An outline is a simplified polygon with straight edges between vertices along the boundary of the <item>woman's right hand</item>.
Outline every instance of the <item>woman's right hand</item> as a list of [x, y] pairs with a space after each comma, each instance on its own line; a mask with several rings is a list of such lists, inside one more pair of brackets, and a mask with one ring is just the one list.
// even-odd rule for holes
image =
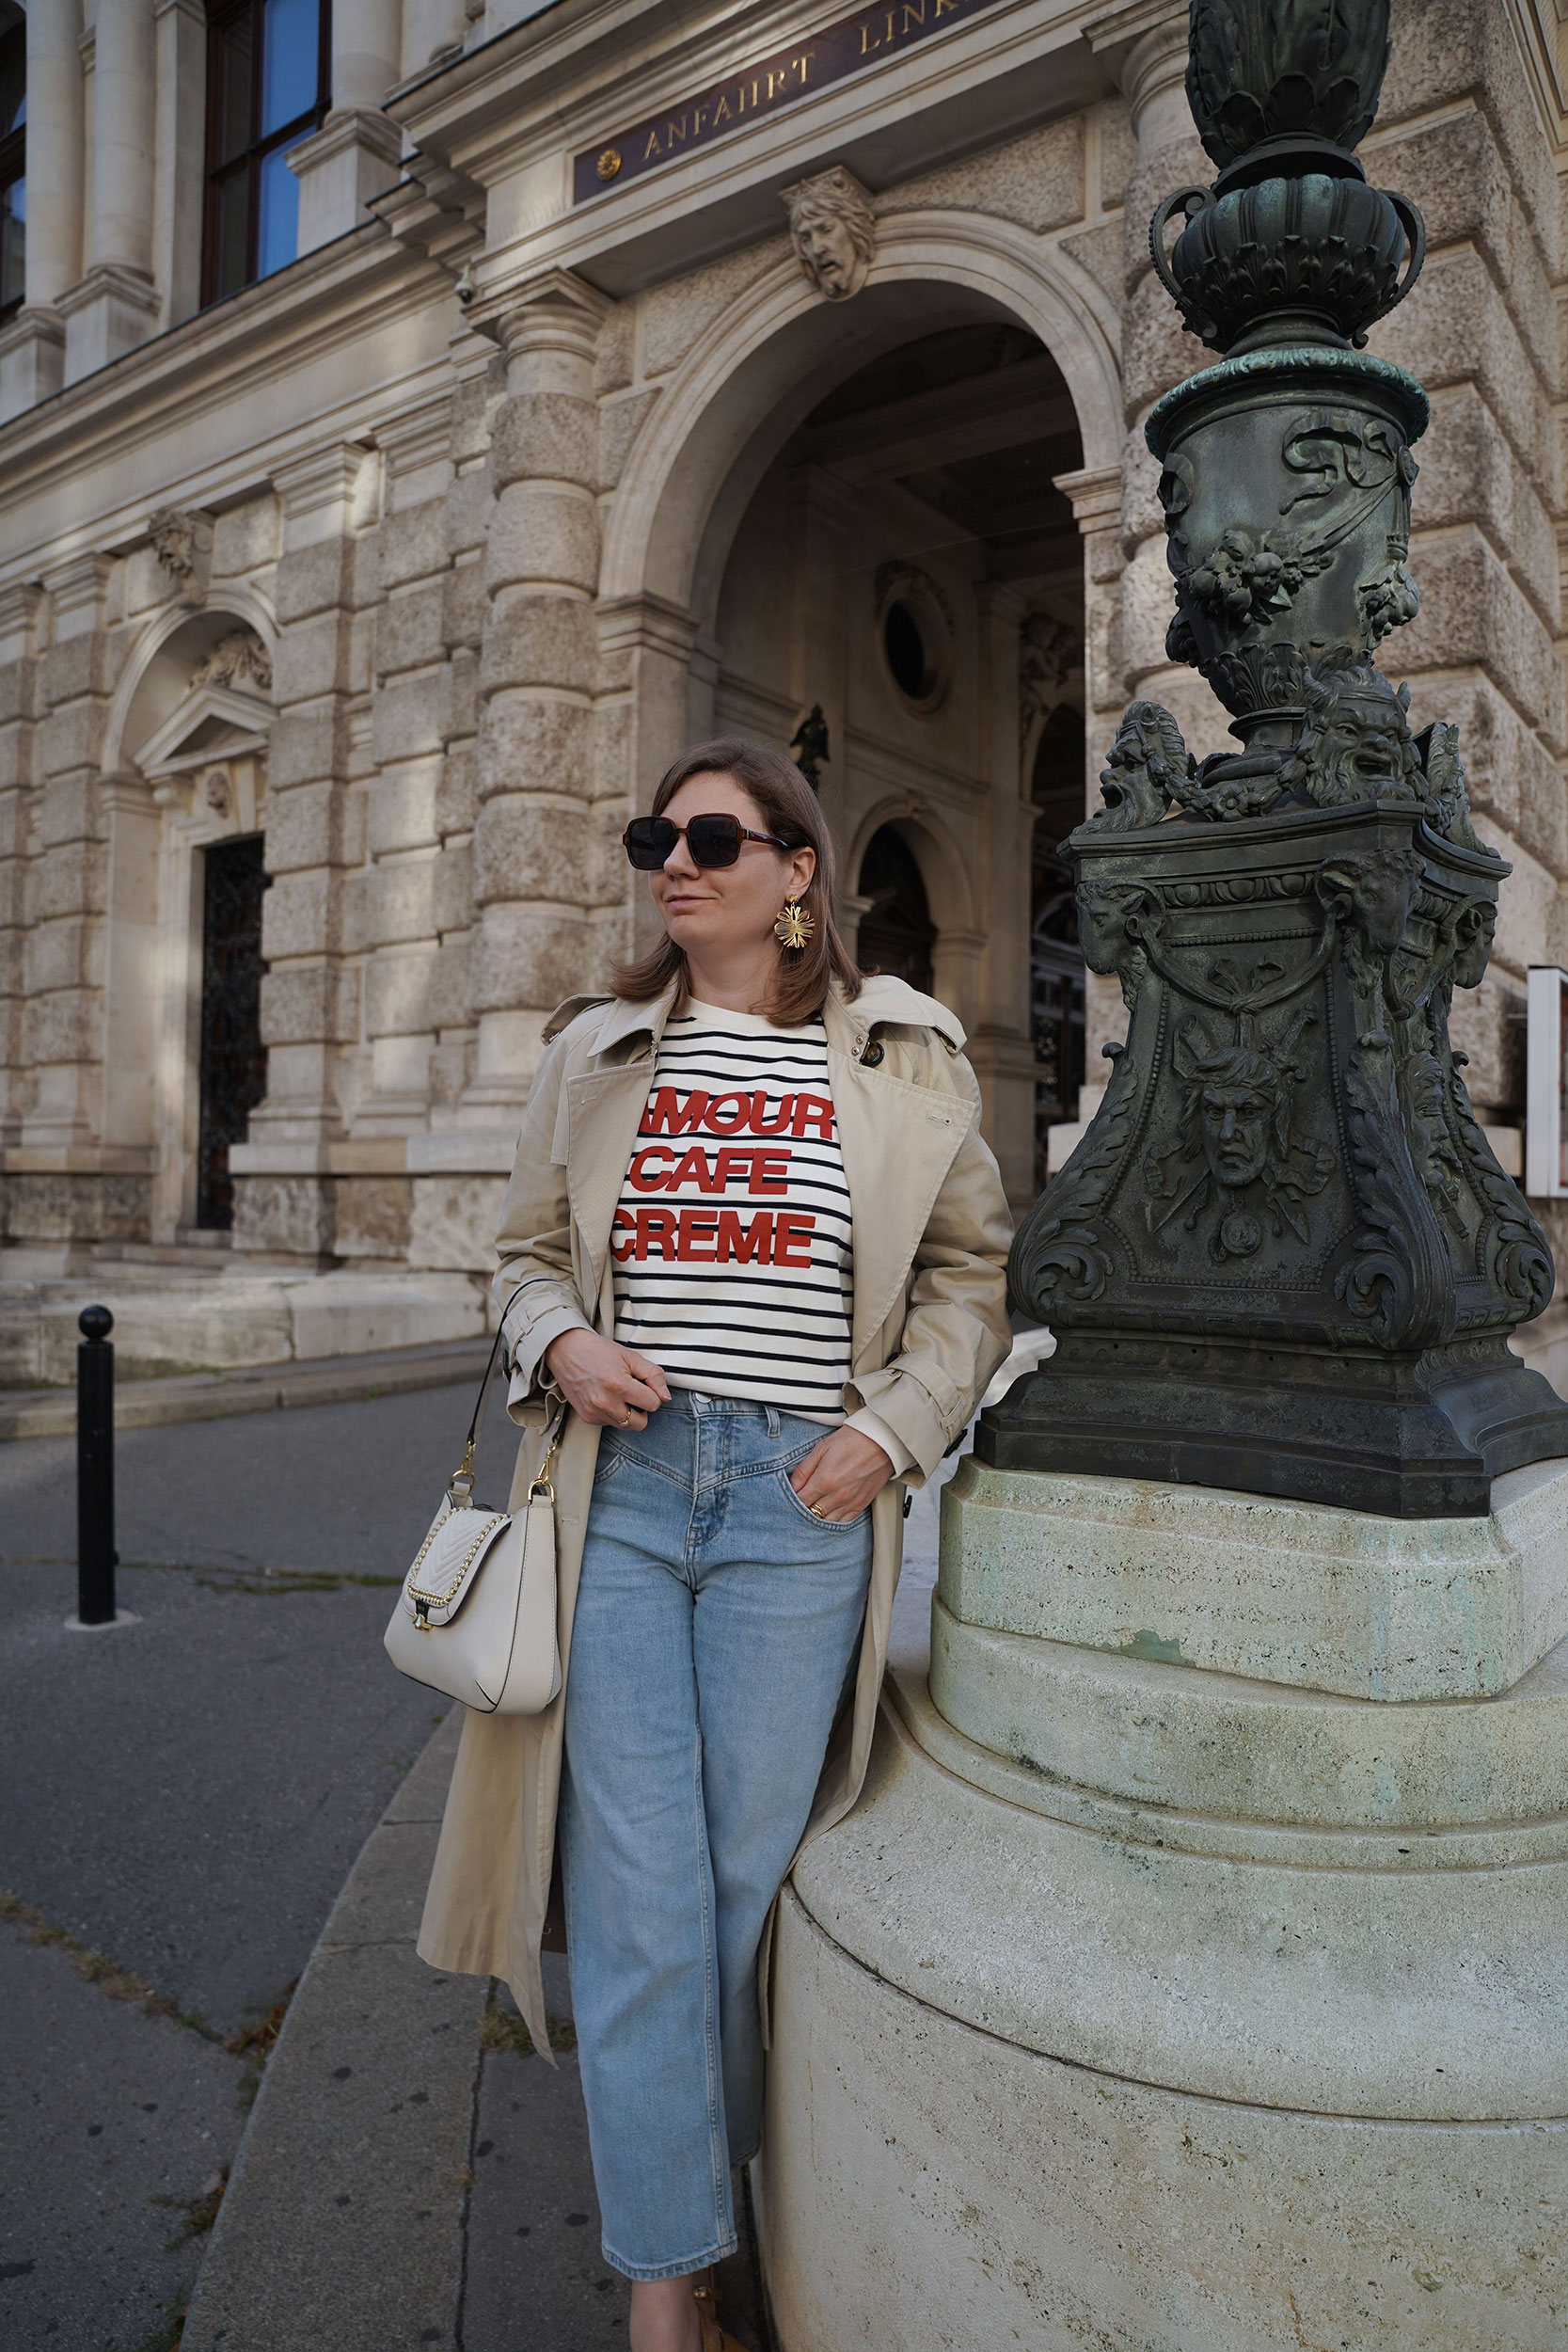
[[587, 1424], [641, 1429], [661, 1403], [670, 1401], [670, 1391], [660, 1367], [641, 1355], [586, 1328], [575, 1327], [555, 1338], [544, 1354], [546, 1366], [565, 1395], [569, 1407]]

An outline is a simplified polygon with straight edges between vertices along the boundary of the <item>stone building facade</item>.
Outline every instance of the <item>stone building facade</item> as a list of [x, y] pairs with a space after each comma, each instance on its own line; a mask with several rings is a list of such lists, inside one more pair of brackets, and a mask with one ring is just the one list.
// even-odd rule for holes
[[[215, 1248], [271, 1263], [482, 1268], [547, 1009], [603, 980], [642, 923], [618, 836], [690, 739], [735, 728], [796, 746], [834, 824], [845, 920], [865, 959], [933, 985], [965, 1021], [1008, 1192], [1022, 1208], [1123, 1015], [1077, 959], [1061, 838], [1080, 815], [1129, 697], [1166, 701], [1199, 754], [1225, 741], [1219, 706], [1164, 650], [1171, 588], [1143, 421], [1157, 395], [1212, 357], [1183, 334], [1148, 262], [1148, 215], [1167, 190], [1212, 177], [1185, 107], [1185, 8], [1169, 0], [904, 0], [823, 24], [830, 10], [476, 0], [323, 0], [319, 51], [223, 145], [223, 43], [249, 0], [0, 0], [0, 44], [25, 60], [25, 279], [0, 339], [0, 1276]], [[1568, 720], [1561, 606], [1564, 37], [1553, 0], [1395, 0], [1393, 58], [1366, 165], [1422, 207], [1431, 245], [1420, 284], [1370, 342], [1431, 389], [1412, 557], [1423, 610], [1385, 654], [1428, 719], [1459, 721], [1478, 827], [1513, 863], [1491, 974], [1455, 1016], [1475, 1101], [1511, 1162], [1523, 1112], [1526, 968], [1568, 960]]]

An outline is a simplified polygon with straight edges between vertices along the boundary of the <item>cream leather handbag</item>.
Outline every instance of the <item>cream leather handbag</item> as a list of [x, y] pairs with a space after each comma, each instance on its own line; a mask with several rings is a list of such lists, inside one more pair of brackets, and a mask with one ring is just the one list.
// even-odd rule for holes
[[400, 1672], [483, 1713], [526, 1714], [541, 1713], [560, 1692], [562, 1680], [557, 1628], [554, 1496], [550, 1474], [565, 1407], [561, 1407], [546, 1429], [543, 1457], [522, 1510], [513, 1515], [474, 1505], [472, 1468], [479, 1425], [501, 1336], [499, 1330], [472, 1416], [464, 1458], [405, 1578], [385, 1636], [385, 1647]]

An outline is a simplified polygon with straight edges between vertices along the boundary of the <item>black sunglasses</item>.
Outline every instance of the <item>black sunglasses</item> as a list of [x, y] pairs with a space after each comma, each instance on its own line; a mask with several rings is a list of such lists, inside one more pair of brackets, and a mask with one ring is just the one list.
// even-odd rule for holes
[[776, 835], [744, 829], [736, 818], [727, 812], [700, 815], [682, 827], [664, 816], [637, 817], [628, 823], [622, 841], [632, 867], [649, 872], [661, 869], [684, 836], [693, 866], [703, 869], [723, 868], [737, 863], [744, 841], [763, 842], [786, 851], [798, 847]]

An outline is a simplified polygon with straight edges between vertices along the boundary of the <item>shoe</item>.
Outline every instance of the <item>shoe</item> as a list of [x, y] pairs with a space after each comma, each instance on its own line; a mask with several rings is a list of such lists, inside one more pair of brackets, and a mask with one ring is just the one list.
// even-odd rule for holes
[[710, 2283], [695, 2287], [693, 2291], [698, 2309], [702, 2339], [702, 2352], [743, 2352], [743, 2348], [734, 2337], [722, 2328], [718, 2319], [716, 2291]]

